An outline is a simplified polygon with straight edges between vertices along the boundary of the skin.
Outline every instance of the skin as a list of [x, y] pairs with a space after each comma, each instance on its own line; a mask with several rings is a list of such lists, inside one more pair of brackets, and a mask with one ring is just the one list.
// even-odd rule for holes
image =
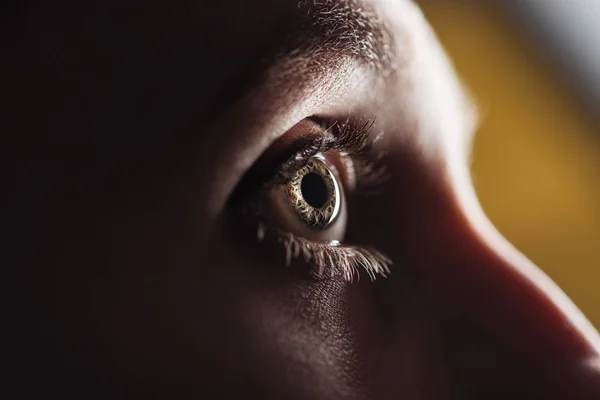
[[[468, 145], [476, 124], [476, 112], [422, 15], [413, 3], [403, 0], [371, 0], [362, 4], [382, 19], [389, 35], [391, 68], [373, 65], [326, 44], [317, 50], [300, 40], [296, 56], [276, 57], [286, 33], [305, 17], [295, 0], [228, 1], [205, 4], [189, 1], [103, 1], [96, 4], [63, 0], [13, 8], [2, 20], [0, 81], [3, 110], [0, 130], [11, 133], [2, 146], [16, 179], [10, 187], [8, 226], [13, 234], [16, 278], [10, 290], [14, 312], [7, 315], [16, 355], [11, 361], [21, 395], [41, 390], [68, 398], [135, 398], [440, 399], [600, 399], [600, 337], [566, 296], [544, 275], [495, 231], [477, 204], [468, 173]], [[395, 261], [388, 279], [348, 284], [339, 277], [313, 278], [300, 261], [286, 269], [278, 246], [259, 243], [242, 229], [227, 202], [243, 175], [276, 140], [309, 116], [374, 118], [385, 139], [376, 146], [386, 151], [385, 164], [390, 176], [381, 195], [360, 198], [358, 207], [348, 212], [348, 235], [355, 243], [373, 245]]]

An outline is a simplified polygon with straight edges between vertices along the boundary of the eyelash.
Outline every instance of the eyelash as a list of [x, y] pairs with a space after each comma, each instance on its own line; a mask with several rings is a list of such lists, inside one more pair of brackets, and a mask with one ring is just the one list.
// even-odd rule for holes
[[378, 275], [385, 278], [389, 275], [392, 262], [387, 256], [375, 249], [365, 247], [346, 245], [340, 245], [338, 241], [334, 241], [327, 243], [314, 242], [305, 238], [296, 236], [289, 232], [284, 232], [273, 228], [269, 228], [259, 220], [257, 234], [258, 241], [262, 241], [269, 230], [275, 233], [278, 242], [284, 246], [286, 254], [286, 266], [290, 265], [293, 259], [301, 257], [308, 263], [314, 263], [317, 268], [317, 276], [322, 277], [326, 269], [330, 269], [332, 278], [339, 269], [345, 281], [352, 282], [360, 277], [359, 269], [363, 268], [373, 281]]
[[[368, 157], [372, 144], [381, 139], [381, 134], [370, 142], [369, 133], [375, 123], [371, 121], [353, 123], [349, 121], [328, 123], [312, 120], [323, 128], [323, 133], [315, 137], [300, 139], [298, 144], [300, 149], [280, 165], [272, 176], [263, 181], [259, 193], [274, 186], [287, 183], [298, 169], [305, 165], [312, 156], [330, 151], [339, 152], [347, 167], [351, 169], [356, 182], [351, 182], [353, 194], [370, 194], [388, 177], [380, 161], [380, 157]], [[277, 242], [285, 248], [286, 265], [290, 265], [293, 259], [302, 258], [306, 263], [315, 265], [318, 277], [322, 277], [327, 269], [332, 277], [339, 272], [348, 283], [360, 279], [360, 269], [364, 270], [372, 281], [378, 276], [385, 277], [390, 273], [391, 260], [380, 252], [373, 248], [341, 244], [337, 241], [327, 242], [316, 242], [273, 227], [258, 217], [256, 235], [258, 241], [263, 241], [267, 235], [273, 235]], [[255, 211], [250, 214], [260, 215], [260, 204], [254, 203], [249, 207]]]
[[330, 151], [338, 151], [347, 168], [351, 168], [355, 182], [350, 183], [357, 194], [370, 194], [387, 179], [386, 170], [380, 161], [384, 153], [378, 153], [375, 158], [370, 155], [372, 145], [381, 139], [383, 135], [379, 134], [374, 140], [369, 141], [369, 133], [374, 125], [374, 121], [368, 120], [362, 122], [336, 121], [330, 124], [326, 121], [312, 120], [323, 128], [323, 133], [313, 138], [303, 138], [296, 144], [301, 148], [279, 166], [274, 176], [264, 181], [264, 186], [268, 187], [287, 183], [292, 178], [296, 171], [304, 166], [312, 156]]

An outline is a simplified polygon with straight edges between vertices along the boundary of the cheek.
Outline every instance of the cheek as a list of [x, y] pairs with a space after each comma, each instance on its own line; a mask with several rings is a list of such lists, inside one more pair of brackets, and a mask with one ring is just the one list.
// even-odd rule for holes
[[238, 397], [245, 393], [278, 393], [277, 398], [290, 398], [290, 387], [301, 398], [313, 397], [315, 390], [332, 395], [351, 384], [349, 377], [356, 370], [353, 344], [348, 325], [346, 284], [326, 279], [318, 282], [302, 278], [291, 268], [303, 268], [299, 265], [286, 267], [283, 258], [277, 263], [237, 245], [224, 233], [219, 222], [189, 219], [194, 213], [192, 205], [166, 201], [151, 210], [144, 210], [111, 226], [107, 248], [93, 250], [102, 257], [101, 274], [88, 277], [84, 302], [90, 329], [85, 339], [94, 364], [106, 374], [136, 390], [159, 392], [168, 388], [172, 391], [187, 387], [201, 388], [204, 393], [218, 393], [227, 397]]

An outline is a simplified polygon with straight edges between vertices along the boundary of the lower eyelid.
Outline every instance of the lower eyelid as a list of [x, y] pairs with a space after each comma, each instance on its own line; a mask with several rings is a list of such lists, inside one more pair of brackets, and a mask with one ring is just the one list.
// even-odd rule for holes
[[284, 252], [285, 267], [294, 266], [298, 260], [302, 264], [311, 266], [306, 274], [315, 279], [322, 279], [331, 277], [340, 276], [348, 282], [358, 281], [362, 271], [373, 281], [378, 277], [385, 278], [390, 274], [392, 262], [387, 256], [373, 248], [367, 247], [343, 245], [336, 241], [326, 242], [315, 242], [295, 235], [291, 233], [278, 230], [259, 222], [257, 225], [256, 238], [260, 245], [277, 247]]

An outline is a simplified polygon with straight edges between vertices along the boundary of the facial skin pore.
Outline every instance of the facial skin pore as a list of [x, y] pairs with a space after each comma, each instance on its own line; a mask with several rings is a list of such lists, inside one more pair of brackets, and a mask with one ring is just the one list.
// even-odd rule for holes
[[[477, 120], [475, 108], [418, 8], [409, 0], [278, 0], [211, 2], [177, 0], [79, 2], [63, 0], [16, 8], [2, 23], [0, 82], [3, 110], [0, 131], [11, 133], [3, 146], [16, 179], [10, 188], [9, 223], [19, 261], [11, 269], [26, 272], [15, 281], [17, 337], [15, 369], [22, 392], [44, 390], [71, 398], [163, 398], [409, 399], [600, 399], [600, 339], [596, 331], [557, 286], [494, 230], [479, 206], [470, 181], [468, 153]], [[303, 262], [287, 267], [276, 251], [258, 250], [254, 238], [241, 239], [227, 202], [246, 172], [280, 138], [303, 119], [314, 118], [363, 118], [374, 120], [389, 177], [381, 194], [360, 199], [354, 215], [353, 241], [374, 246], [395, 261], [389, 278], [350, 284], [339, 278], [307, 279]]]

